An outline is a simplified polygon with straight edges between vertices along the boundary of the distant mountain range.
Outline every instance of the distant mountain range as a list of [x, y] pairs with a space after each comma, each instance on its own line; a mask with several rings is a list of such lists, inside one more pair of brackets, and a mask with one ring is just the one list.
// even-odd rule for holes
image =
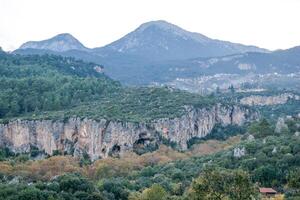
[[226, 56], [203, 58], [196, 58], [179, 61], [177, 63], [173, 63], [172, 66], [179, 68], [183, 70], [198, 70], [198, 73], [213, 74], [220, 73], [241, 74], [252, 73], [259, 74], [276, 73], [285, 74], [289, 73], [300, 72], [300, 46], [289, 49], [276, 51], [269, 53], [250, 52], [239, 54], [235, 54]]
[[104, 65], [106, 74], [123, 83], [136, 85], [156, 83], [163, 83], [178, 78], [194, 77], [207, 74], [224, 73], [274, 73], [272, 72], [282, 73], [299, 72], [300, 60], [299, 46], [292, 49], [272, 52], [268, 50], [253, 46], [249, 46], [230, 42], [212, 39], [200, 34], [187, 31], [177, 26], [164, 21], [151, 21], [143, 24], [133, 31], [116, 41], [103, 47], [91, 49], [86, 47], [70, 34], [61, 34], [47, 40], [32, 42], [27, 42], [14, 52], [21, 54], [56, 54], [64, 56], [69, 56]]
[[32, 49], [49, 50], [59, 52], [65, 52], [71, 50], [86, 51], [90, 51], [101, 56], [113, 53], [112, 52], [131, 55], [154, 60], [165, 60], [184, 59], [202, 56], [203, 57], [220, 56], [253, 51], [254, 52], [267, 52], [267, 50], [253, 46], [249, 46], [217, 40], [211, 39], [201, 34], [197, 33], [189, 32], [177, 26], [161, 20], [162, 21], [153, 21], [145, 23], [129, 34], [114, 42], [103, 47], [92, 49], [87, 48], [71, 35], [67, 33], [58, 35], [52, 38], [45, 40], [32, 42], [34, 41], [27, 42], [18, 49]]

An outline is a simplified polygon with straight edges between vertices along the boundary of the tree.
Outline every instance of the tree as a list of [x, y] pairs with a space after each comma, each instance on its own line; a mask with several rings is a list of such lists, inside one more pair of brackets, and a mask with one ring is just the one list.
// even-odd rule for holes
[[9, 105], [8, 101], [3, 98], [0, 97], [1, 101], [0, 102], [0, 118], [4, 117], [7, 113], [9, 110]]
[[299, 168], [289, 172], [287, 179], [287, 184], [290, 191], [288, 195], [290, 198], [287, 199], [300, 199], [300, 170]]
[[165, 200], [167, 197], [167, 193], [160, 185], [156, 184], [152, 185], [151, 187], [144, 190], [141, 195], [141, 200]]
[[248, 132], [254, 135], [258, 138], [267, 137], [265, 136], [273, 135], [273, 131], [271, 127], [271, 126], [268, 121], [265, 118], [261, 120], [261, 121], [253, 123], [248, 129]]
[[216, 89], [216, 94], [221, 94], [221, 91], [219, 85]]
[[45, 195], [39, 190], [33, 187], [28, 187], [30, 188], [27, 188], [19, 192], [18, 197], [17, 199], [22, 200], [45, 200], [47, 199]]
[[198, 179], [193, 182], [190, 194], [190, 199], [197, 200], [217, 200], [232, 199], [247, 200], [252, 198], [255, 194], [255, 188], [253, 183], [251, 182], [250, 177], [246, 172], [242, 171], [229, 171], [220, 169], [216, 170], [210, 169], [205, 169]]
[[277, 180], [278, 179], [276, 171], [272, 165], [264, 165], [266, 166], [261, 166], [254, 171], [254, 179], [262, 184], [262, 185], [267, 186], [272, 186], [272, 182]]
[[101, 180], [98, 184], [98, 187], [101, 192], [105, 192], [110, 193], [114, 195], [115, 199], [127, 199], [129, 195], [129, 193], [127, 189], [127, 181], [122, 178], [118, 178], [114, 179], [105, 179]]
[[225, 171], [220, 171], [208, 169], [206, 169], [200, 176], [200, 177], [193, 182], [192, 186], [191, 199], [196, 200], [224, 200], [227, 195], [226, 193], [228, 185], [228, 180], [227, 180], [225, 175]]
[[128, 198], [128, 200], [141, 200], [141, 193], [139, 192], [134, 192], [130, 193], [130, 194]]
[[20, 108], [20, 107], [17, 101], [12, 101], [10, 104], [10, 111], [13, 115], [18, 114], [19, 114]]
[[289, 174], [288, 179], [288, 186], [292, 188], [294, 188], [300, 190], [300, 169], [298, 169], [293, 171]]
[[232, 94], [236, 93], [235, 92], [235, 89], [233, 85], [230, 85], [228, 89], [229, 89]]
[[229, 178], [230, 182], [229, 195], [230, 199], [234, 199], [245, 200], [252, 199], [252, 196], [254, 196], [257, 190], [256, 188], [251, 181], [249, 174], [245, 172], [240, 170], [236, 170], [231, 173]]
[[60, 190], [65, 191], [72, 193], [76, 192], [77, 191], [91, 192], [95, 189], [94, 188], [91, 182], [90, 182], [85, 178], [78, 174], [66, 174], [64, 175], [59, 177], [58, 179]]

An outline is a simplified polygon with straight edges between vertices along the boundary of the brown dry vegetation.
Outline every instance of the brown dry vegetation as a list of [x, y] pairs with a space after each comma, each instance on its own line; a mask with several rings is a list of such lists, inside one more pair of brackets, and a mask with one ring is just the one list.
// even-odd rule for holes
[[215, 140], [208, 140], [203, 142], [199, 144], [193, 145], [191, 149], [187, 153], [187, 154], [199, 156], [206, 155], [218, 152], [229, 148], [236, 144], [238, 144], [241, 140], [241, 136], [234, 136], [229, 138], [225, 141]]
[[10, 163], [5, 161], [4, 162], [0, 162], [0, 172], [4, 174], [8, 174], [12, 173], [13, 169]]
[[80, 168], [79, 164], [79, 160], [71, 156], [54, 156], [47, 159], [40, 160], [36, 161], [28, 161], [24, 163], [18, 163], [0, 162], [0, 173], [8, 175], [20, 176], [33, 181], [38, 180], [49, 180], [54, 177], [70, 172], [83, 172], [83, 168]]
[[169, 147], [162, 145], [158, 150], [153, 152], [144, 154], [140, 156], [132, 152], [128, 152], [123, 155], [121, 159], [117, 158], [110, 158], [99, 160], [89, 167], [88, 173], [87, 175], [91, 178], [100, 178], [126, 175], [134, 170], [139, 170], [146, 166], [167, 163], [175, 160], [189, 158], [185, 153], [181, 153]]
[[80, 166], [80, 162], [79, 159], [69, 156], [54, 156], [47, 159], [36, 161], [28, 161], [24, 163], [20, 162], [15, 163], [5, 161], [0, 163], [0, 173], [8, 175], [20, 176], [33, 181], [38, 180], [51, 180], [53, 177], [61, 175], [68, 172], [78, 172], [92, 179], [97, 180], [97, 179], [127, 175], [133, 171], [141, 169], [144, 167], [158, 164], [162, 164], [182, 159], [186, 159], [192, 156], [200, 156], [218, 152], [228, 148], [240, 141], [240, 136], [234, 136], [225, 141], [209, 140], [193, 146], [189, 151], [183, 152], [179, 152], [169, 147], [163, 145], [156, 151], [144, 154], [140, 156], [132, 152], [128, 152], [121, 156], [122, 158], [110, 158], [99, 160], [90, 165], [84, 166]]

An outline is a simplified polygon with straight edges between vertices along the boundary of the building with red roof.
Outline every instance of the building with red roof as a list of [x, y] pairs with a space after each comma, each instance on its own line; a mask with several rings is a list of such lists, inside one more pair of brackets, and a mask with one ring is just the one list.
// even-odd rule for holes
[[268, 198], [273, 197], [277, 194], [277, 191], [272, 188], [259, 188], [260, 193], [264, 196], [266, 197], [270, 197]]

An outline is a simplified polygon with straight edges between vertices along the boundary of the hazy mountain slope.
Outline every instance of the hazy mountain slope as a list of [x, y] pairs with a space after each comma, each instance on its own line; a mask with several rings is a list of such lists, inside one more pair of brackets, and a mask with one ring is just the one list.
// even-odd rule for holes
[[257, 52], [267, 52], [267, 50], [252, 46], [249, 46], [211, 39], [201, 34], [187, 31], [175, 25], [159, 20], [161, 21], [154, 21], [145, 23], [138, 27], [137, 29], [118, 40], [102, 48], [97, 48], [94, 50], [100, 54], [110, 50], [126, 54], [139, 56], [145, 58], [157, 60], [179, 59], [183, 59], [195, 57], [204, 57], [228, 55], [236, 53], [240, 53], [252, 51]]
[[[91, 52], [75, 50], [71, 50], [63, 52], [58, 52], [49, 50], [31, 49], [19, 49], [13, 52], [16, 54], [27, 55], [37, 54], [40, 55], [47, 54], [51, 54], [77, 58], [89, 62], [99, 63], [100, 65], [104, 66], [104, 73], [112, 78], [121, 82], [124, 84], [135, 85], [142, 85], [147, 84], [152, 81], [152, 70], [148, 69], [152, 61], [146, 60], [142, 58], [134, 56], [122, 54], [117, 52], [113, 53], [103, 56], [92, 53]], [[145, 79], [144, 75], [148, 75]]]
[[187, 60], [182, 62], [181, 65], [184, 65], [197, 67], [203, 72], [208, 74], [223, 73], [242, 73], [242, 74], [251, 72], [264, 74], [265, 73], [284, 73], [282, 74], [300, 72], [300, 47], [295, 47], [290, 49], [277, 51], [270, 53], [263, 53], [251, 52], [247, 53], [228, 56], [209, 58], [199, 58]]
[[117, 52], [104, 56], [97, 55], [86, 52], [74, 50], [65, 52], [42, 51], [33, 49], [19, 50], [15, 52], [25, 54], [41, 54], [48, 53], [57, 54], [65, 56], [73, 56], [85, 60], [103, 64], [105, 67], [104, 72], [113, 78], [122, 82], [122, 83], [134, 85], [147, 84], [155, 82], [162, 83], [170, 81], [179, 78], [192, 78], [204, 75], [212, 75], [221, 73], [232, 74], [247, 74], [252, 73], [256, 74], [277, 73], [281, 73], [285, 74], [290, 73], [296, 73], [300, 71], [300, 56], [299, 47], [277, 51], [270, 53], [255, 53], [255, 52], [218, 57], [200, 58], [195, 58], [182, 60], [160, 61], [154, 61]]
[[[87, 61], [98, 63], [105, 66], [104, 72], [111, 77], [126, 84], [135, 85], [140, 85], [156, 83], [164, 83], [179, 78], [189, 78], [198, 77], [204, 75], [213, 75], [219, 73], [227, 73], [244, 74], [253, 73], [257, 74], [274, 73], [288, 73], [299, 72], [300, 60], [300, 48], [296, 47], [291, 49], [272, 52], [252, 46], [247, 46], [218, 40], [214, 40], [198, 33], [189, 32], [177, 26], [164, 21], [154, 21], [143, 24], [135, 30], [122, 38], [114, 42], [103, 47], [92, 49], [87, 49], [69, 34], [63, 34], [48, 40], [34, 43], [26, 43], [19, 49], [13, 52], [23, 54], [54, 54], [73, 57]], [[61, 41], [64, 45], [60, 46]], [[74, 42], [66, 42], [70, 40]]]

